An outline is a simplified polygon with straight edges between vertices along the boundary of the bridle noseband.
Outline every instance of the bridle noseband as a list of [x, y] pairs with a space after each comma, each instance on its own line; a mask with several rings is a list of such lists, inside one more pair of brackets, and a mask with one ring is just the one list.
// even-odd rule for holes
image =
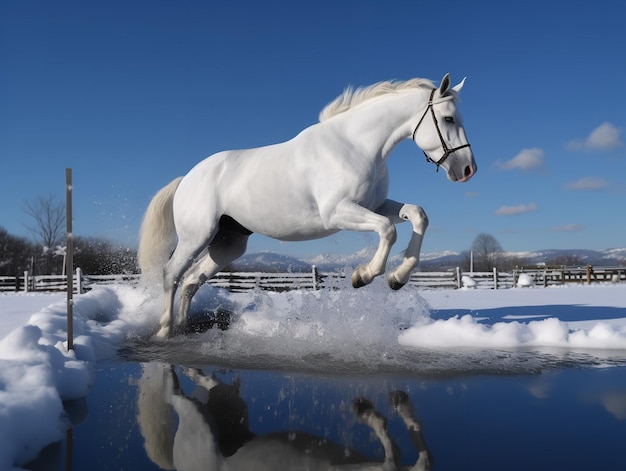
[[415, 141], [415, 136], [418, 129], [427, 114], [429, 109], [430, 109], [434, 124], [438, 134], [443, 150], [443, 156], [437, 161], [434, 160], [427, 155], [425, 151], [423, 151], [427, 161], [436, 165], [436, 171], [438, 172], [439, 168], [451, 154], [466, 147], [470, 147], [469, 143], [450, 149], [448, 147], [444, 140], [437, 121], [434, 110], [434, 104], [440, 103], [454, 98], [451, 96], [446, 97], [435, 103], [433, 99], [436, 89], [433, 89], [430, 95], [429, 101], [425, 110], [414, 130], [412, 136], [413, 141]]

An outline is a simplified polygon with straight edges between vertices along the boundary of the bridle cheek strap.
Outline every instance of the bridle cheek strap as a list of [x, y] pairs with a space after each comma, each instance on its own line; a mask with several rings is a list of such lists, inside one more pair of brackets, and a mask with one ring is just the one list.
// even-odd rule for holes
[[[430, 96], [429, 101], [425, 110], [414, 130], [412, 136], [413, 141], [415, 141], [415, 136], [418, 129], [430, 109], [434, 124], [440, 140], [443, 151], [443, 155], [436, 161], [431, 158], [423, 151], [427, 161], [436, 165], [436, 171], [438, 172], [439, 168], [451, 154], [466, 147], [470, 147], [469, 143], [450, 149], [447, 145], [443, 137], [435, 115], [433, 98], [436, 89], [433, 89]], [[449, 97], [450, 100], [453, 97]]]

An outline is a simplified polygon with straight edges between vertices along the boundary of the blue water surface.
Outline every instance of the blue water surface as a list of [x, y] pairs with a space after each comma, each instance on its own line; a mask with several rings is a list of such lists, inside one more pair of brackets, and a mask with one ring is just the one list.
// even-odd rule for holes
[[[207, 399], [198, 394], [198, 385], [186, 374], [188, 366], [225, 385], [239, 383], [238, 398], [247, 409], [247, 428], [255, 440], [274, 434], [289, 443], [304, 441], [336, 445], [345, 459], [358, 459], [382, 463], [385, 451], [371, 429], [356, 418], [352, 407], [356, 399], [367, 398], [388, 422], [389, 433], [399, 449], [403, 466], [414, 465], [419, 455], [405, 425], [389, 402], [391, 391], [402, 391], [407, 394], [423, 433], [435, 470], [624, 470], [624, 447], [626, 443], [626, 369], [622, 366], [603, 368], [585, 365], [541, 369], [533, 372], [456, 374], [365, 373], [337, 374], [235, 368], [206, 364], [185, 365], [143, 362], [123, 357], [98, 364], [95, 386], [85, 401], [67, 404], [68, 414], [75, 423], [64, 441], [47, 448], [29, 468], [34, 471], [58, 469], [99, 470], [163, 470], [147, 452], [145, 435], [138, 423], [138, 397], [146, 392], [146, 374], [160, 371], [177, 378], [180, 394], [201, 404]], [[180, 425], [179, 417], [171, 411], [174, 420], [170, 431], [173, 437]], [[186, 453], [199, 455], [206, 450], [191, 447]], [[213, 420], [204, 410], [207, 424]]]

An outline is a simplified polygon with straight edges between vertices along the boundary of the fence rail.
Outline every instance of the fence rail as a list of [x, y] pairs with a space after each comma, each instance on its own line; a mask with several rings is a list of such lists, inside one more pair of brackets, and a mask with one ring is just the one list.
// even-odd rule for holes
[[[442, 272], [415, 272], [411, 275], [409, 284], [422, 289], [455, 289], [464, 288], [487, 289], [505, 289], [517, 286], [550, 286], [571, 283], [626, 282], [626, 267], [568, 267], [536, 266], [534, 267], [520, 267], [512, 272], [482, 272], [464, 273], [459, 269]], [[256, 288], [272, 291], [284, 291], [296, 289], [314, 290], [319, 288], [340, 286], [340, 282], [345, 278], [345, 274], [334, 272], [319, 273], [314, 266], [310, 273], [227, 272], [221, 272], [209, 281], [210, 285], [227, 289], [233, 292], [241, 292]], [[20, 291], [65, 292], [67, 288], [67, 281], [65, 275], [42, 275], [30, 276], [26, 271], [21, 277], [0, 276], [0, 292]], [[83, 275], [78, 268], [73, 279], [74, 293], [80, 293], [96, 285], [126, 284], [137, 285], [139, 281], [139, 275], [133, 274], [109, 275]]]
[[590, 284], [596, 282], [622, 282], [626, 281], [626, 267], [595, 267], [591, 265], [582, 267], [546, 266], [520, 267], [515, 270], [515, 279], [516, 285], [520, 275], [524, 274], [531, 277], [535, 285], [542, 286], [546, 286], [561, 285], [569, 283], [585, 283]]

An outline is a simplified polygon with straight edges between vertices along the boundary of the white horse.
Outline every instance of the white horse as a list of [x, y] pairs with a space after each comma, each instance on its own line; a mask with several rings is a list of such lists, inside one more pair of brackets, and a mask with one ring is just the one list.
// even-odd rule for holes
[[248, 428], [249, 421], [247, 405], [239, 395], [239, 379], [232, 385], [225, 384], [197, 369], [187, 368], [183, 370], [196, 386], [191, 395], [186, 395], [181, 387], [174, 366], [157, 363], [143, 364], [143, 374], [139, 381], [138, 412], [137, 418], [147, 456], [162, 469], [227, 471], [250, 470], [262, 471], [267, 470], [366, 471], [389, 471], [393, 470], [426, 471], [431, 468], [432, 460], [424, 439], [420, 422], [416, 419], [410, 399], [403, 391], [394, 391], [389, 396], [392, 407], [403, 420], [413, 444], [418, 452], [418, 459], [412, 466], [400, 467], [400, 452], [388, 433], [386, 418], [365, 397], [354, 400], [353, 411], [357, 420], [371, 428], [383, 446], [385, 456], [383, 462], [372, 462], [353, 449], [346, 453], [346, 447], [315, 435], [294, 431], [272, 433], [264, 436], [256, 436]]
[[[396, 240], [395, 224], [409, 220], [414, 231], [402, 263], [388, 274], [390, 288], [398, 289], [408, 282], [411, 272], [419, 262], [419, 255], [428, 220], [422, 207], [387, 199], [389, 184], [387, 157], [400, 141], [410, 138], [423, 150], [427, 160], [445, 169], [449, 180], [463, 182], [471, 178], [477, 169], [456, 103], [464, 81], [451, 89], [449, 75], [445, 75], [438, 88], [426, 79], [414, 79], [403, 82], [384, 82], [360, 89], [348, 89], [320, 113], [320, 122], [306, 129], [288, 142], [259, 148], [220, 152], [198, 163], [186, 176], [178, 178], [159, 191], [148, 206], [141, 228], [138, 257], [143, 276], [163, 272], [164, 306], [158, 337], [168, 337], [185, 322], [192, 297], [204, 282], [245, 252], [249, 235], [255, 232], [278, 240], [295, 241], [323, 238], [342, 230], [375, 231], [380, 237], [379, 246], [370, 262], [357, 268], [352, 275], [353, 287], [362, 287], [384, 272], [391, 246]], [[181, 279], [181, 305], [176, 327], [174, 323], [174, 295]]]

